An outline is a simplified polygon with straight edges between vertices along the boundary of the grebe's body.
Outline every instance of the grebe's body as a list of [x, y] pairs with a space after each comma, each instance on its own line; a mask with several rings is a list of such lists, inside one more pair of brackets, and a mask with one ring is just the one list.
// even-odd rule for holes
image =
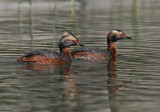
[[130, 37], [126, 36], [124, 32], [120, 30], [113, 30], [108, 34], [107, 38], [108, 48], [104, 50], [92, 48], [82, 48], [77, 50], [73, 50], [71, 53], [73, 58], [78, 59], [82, 59], [90, 61], [100, 61], [108, 59], [108, 58], [117, 56], [117, 53], [115, 43], [117, 40], [124, 39], [133, 39]]
[[59, 53], [49, 50], [44, 49], [36, 50], [33, 51], [25, 54], [25, 55], [22, 56], [17, 58], [17, 61], [21, 63], [30, 63], [47, 64], [60, 64], [68, 62], [66, 61], [71, 61], [72, 59], [71, 53], [69, 49], [70, 46], [78, 45], [83, 46], [82, 44], [79, 44], [78, 40], [72, 33], [64, 32], [59, 42], [59, 45], [60, 53]]
[[73, 58], [76, 59], [81, 59], [91, 61], [100, 61], [110, 58], [111, 56], [110, 52], [108, 50], [104, 50], [96, 48], [87, 48], [85, 47], [80, 49], [74, 50], [71, 52]]
[[28, 53], [21, 57], [17, 59], [18, 62], [25, 63], [31, 63], [46, 64], [56, 64], [67, 63], [65, 62], [70, 61], [70, 58], [64, 54], [55, 52], [50, 50], [42, 49], [38, 49], [40, 50], [36, 50]]

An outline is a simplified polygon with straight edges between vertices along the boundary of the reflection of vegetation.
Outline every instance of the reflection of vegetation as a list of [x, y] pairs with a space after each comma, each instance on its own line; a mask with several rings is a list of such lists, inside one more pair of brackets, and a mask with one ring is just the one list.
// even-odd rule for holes
[[34, 39], [33, 30], [33, 20], [32, 7], [32, 0], [30, 0], [30, 30], [31, 42], [31, 51], [33, 48], [33, 37]]
[[89, 24], [91, 28], [90, 31], [91, 29], [92, 33], [96, 32], [94, 31], [95, 21], [94, 23], [95, 19], [95, 15], [94, 17], [95, 13], [95, 1], [93, 0], [91, 0], [91, 7], [89, 19]]
[[141, 3], [142, 4], [141, 7], [143, 10], [145, 8], [145, 4], [146, 4], [145, 0], [142, 0]]
[[[110, 18], [111, 16], [110, 24], [111, 24], [110, 28], [113, 29], [117, 28], [117, 25], [119, 28], [119, 25], [122, 29], [123, 23], [124, 18], [123, 20], [124, 15], [123, 17], [124, 7], [124, 0], [120, 0], [119, 4], [118, 2], [118, 5], [116, 0], [112, 0], [111, 2], [110, 9], [111, 13]], [[120, 24], [115, 25], [115, 17], [118, 17], [118, 23]], [[118, 10], [119, 13], [117, 13]], [[117, 5], [116, 7], [114, 6]], [[116, 14], [118, 15], [115, 15]]]
[[72, 15], [75, 15], [75, 0], [71, 0], [72, 4], [72, 13], [71, 11]]
[[120, 4], [118, 9], [120, 13], [119, 17], [120, 15], [119, 21], [120, 19], [119, 24], [122, 29], [123, 27], [123, 22], [124, 18], [123, 20], [124, 15], [123, 17], [124, 5], [123, 7], [124, 3], [123, 5], [124, 1], [125, 0], [121, 0], [120, 3]]
[[132, 7], [132, 14], [131, 18], [132, 22], [133, 33], [134, 37], [138, 37], [139, 35], [139, 30], [138, 25], [139, 27], [139, 21], [138, 8], [138, 0], [133, 0]]
[[18, 0], [18, 11], [19, 23], [19, 38], [22, 39], [22, 25], [21, 12], [21, 0]]
[[75, 11], [76, 13], [75, 6], [75, 0], [71, 0], [72, 2], [72, 12], [71, 10], [72, 21], [73, 25], [72, 23], [72, 31], [75, 32], [77, 31], [75, 31], [76, 29], [76, 25], [77, 27], [76, 22], [76, 15]]
[[[56, 0], [54, 0], [54, 14], [53, 14], [54, 19], [53, 19], [53, 33], [54, 33], [54, 37], [56, 37], [57, 34], [57, 31], [56, 31], [56, 23], [57, 21], [56, 21], [56, 17], [57, 17], [57, 5], [56, 5]], [[53, 49], [55, 47], [55, 44], [54, 45], [55, 41], [53, 42]], [[55, 39], [55, 38], [54, 38]]]
[[151, 19], [154, 18], [156, 14], [154, 8], [155, 10], [155, 8], [157, 4], [157, 2], [154, 2], [157, 0], [151, 0], [150, 3], [150, 12], [151, 10], [150, 15]]
[[111, 29], [114, 29], [114, 11], [115, 7], [114, 9], [115, 4], [114, 6], [115, 1], [113, 0], [111, 2]]

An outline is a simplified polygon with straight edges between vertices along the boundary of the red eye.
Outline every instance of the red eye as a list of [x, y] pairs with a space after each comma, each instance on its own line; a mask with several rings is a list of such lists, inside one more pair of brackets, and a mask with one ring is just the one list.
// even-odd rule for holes
[[79, 40], [72, 40], [78, 45], [79, 44], [78, 41]]
[[119, 34], [123, 37], [125, 37], [125, 34]]

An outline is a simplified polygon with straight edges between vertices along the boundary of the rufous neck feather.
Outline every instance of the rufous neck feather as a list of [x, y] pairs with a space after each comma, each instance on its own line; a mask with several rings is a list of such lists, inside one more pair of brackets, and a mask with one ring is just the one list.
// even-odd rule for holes
[[116, 45], [115, 47], [115, 42], [111, 42], [109, 43], [108, 44], [108, 49], [111, 53], [112, 56], [117, 56]]
[[61, 53], [64, 53], [67, 57], [68, 55], [68, 57], [71, 61], [72, 58], [71, 53], [69, 49], [70, 48], [63, 48]]

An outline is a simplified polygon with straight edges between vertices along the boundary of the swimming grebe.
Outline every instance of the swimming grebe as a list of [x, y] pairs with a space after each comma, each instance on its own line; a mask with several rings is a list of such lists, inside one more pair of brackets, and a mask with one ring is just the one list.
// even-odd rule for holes
[[117, 53], [115, 43], [117, 40], [124, 39], [132, 39], [132, 37], [130, 37], [126, 36], [124, 32], [120, 30], [112, 30], [112, 31], [108, 33], [107, 39], [108, 47], [106, 50], [97, 49], [93, 48], [84, 48], [76, 50], [73, 50], [71, 53], [73, 58], [78, 59], [82, 59], [90, 61], [101, 61], [107, 59], [111, 57], [113, 57], [117, 56]]
[[21, 63], [30, 63], [47, 64], [60, 64], [68, 62], [66, 61], [71, 61], [72, 59], [71, 53], [69, 49], [70, 45], [71, 46], [77, 45], [84, 46], [78, 42], [78, 40], [72, 33], [64, 32], [61, 37], [59, 43], [59, 47], [60, 53], [59, 53], [52, 51], [44, 49], [35, 50], [25, 54], [25, 55], [22, 56], [17, 58], [17, 61]]

